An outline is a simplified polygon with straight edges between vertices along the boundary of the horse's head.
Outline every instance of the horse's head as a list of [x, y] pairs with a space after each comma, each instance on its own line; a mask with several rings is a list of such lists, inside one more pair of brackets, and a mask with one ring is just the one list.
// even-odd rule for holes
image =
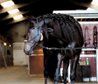
[[25, 41], [24, 50], [25, 54], [30, 55], [32, 54], [36, 46], [38, 45], [39, 41], [41, 41], [43, 37], [42, 36], [42, 30], [41, 26], [43, 25], [43, 22], [39, 22], [39, 23], [35, 21], [32, 21], [34, 25], [34, 27], [28, 29], [28, 32], [26, 37], [27, 37]]

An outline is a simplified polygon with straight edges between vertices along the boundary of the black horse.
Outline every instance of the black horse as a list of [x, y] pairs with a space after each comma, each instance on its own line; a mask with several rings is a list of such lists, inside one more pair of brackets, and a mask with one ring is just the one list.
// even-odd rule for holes
[[44, 53], [44, 70], [45, 84], [47, 84], [47, 78], [49, 78], [54, 81], [54, 84], [58, 84], [60, 72], [60, 69], [62, 61], [63, 61], [63, 72], [64, 84], [67, 84], [67, 71], [69, 63], [70, 61], [71, 67], [70, 74], [71, 84], [75, 84], [74, 83], [76, 76], [76, 69], [79, 59], [81, 51], [81, 47], [82, 47], [84, 42], [82, 30], [80, 24], [71, 16], [63, 14], [45, 14], [47, 15], [40, 16], [30, 21], [33, 23], [34, 27], [30, 28], [27, 37], [28, 37], [26, 43], [25, 41], [25, 45], [24, 49], [25, 53], [29, 55], [32, 54], [35, 48], [39, 43], [40, 41], [40, 39], [43, 35], [43, 46], [42, 46]]

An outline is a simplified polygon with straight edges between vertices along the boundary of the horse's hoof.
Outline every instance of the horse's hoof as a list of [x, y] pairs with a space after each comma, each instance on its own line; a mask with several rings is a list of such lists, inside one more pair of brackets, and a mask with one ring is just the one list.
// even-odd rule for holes
[[71, 84], [74, 84], [74, 81], [71, 81]]
[[54, 84], [58, 84], [57, 80], [56, 82], [55, 80]]

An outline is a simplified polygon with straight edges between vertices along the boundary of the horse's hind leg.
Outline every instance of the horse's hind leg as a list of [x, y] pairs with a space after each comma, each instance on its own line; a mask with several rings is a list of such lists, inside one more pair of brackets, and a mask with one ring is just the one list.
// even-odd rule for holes
[[58, 58], [57, 56], [58, 59], [57, 66], [54, 79], [54, 84], [58, 84], [58, 82], [60, 74], [60, 70], [62, 59], [61, 58], [61, 54], [58, 54]]
[[79, 59], [79, 56], [77, 56], [73, 59], [71, 59], [71, 70], [70, 74], [71, 84], [75, 84], [74, 83], [76, 76], [76, 70]]
[[63, 62], [64, 63], [63, 66], [63, 74], [64, 80], [64, 84], [67, 84], [67, 80], [68, 72], [69, 61], [70, 60], [65, 58]]

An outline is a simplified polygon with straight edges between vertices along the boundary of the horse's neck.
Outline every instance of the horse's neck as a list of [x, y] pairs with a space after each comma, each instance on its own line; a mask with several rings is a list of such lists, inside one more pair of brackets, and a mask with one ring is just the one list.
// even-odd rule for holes
[[57, 37], [53, 36], [50, 34], [48, 34], [48, 38], [47, 40], [46, 36], [42, 36], [44, 37], [43, 41], [43, 45], [46, 47], [58, 47], [59, 48], [63, 46], [63, 42], [58, 39]]
[[[43, 39], [44, 46], [48, 46], [46, 45], [53, 47], [67, 46], [67, 43], [63, 37], [62, 34], [61, 35], [58, 33], [62, 33], [60, 32], [62, 31], [57, 32], [59, 31], [55, 31], [56, 29], [50, 32], [49, 33], [48, 28], [44, 30], [43, 35], [44, 38]], [[52, 44], [53, 44], [53, 45], [52, 46]]]

